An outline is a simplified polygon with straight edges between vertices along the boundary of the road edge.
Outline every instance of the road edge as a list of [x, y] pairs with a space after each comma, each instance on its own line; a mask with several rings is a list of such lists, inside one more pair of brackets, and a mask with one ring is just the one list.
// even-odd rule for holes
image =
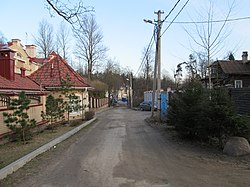
[[92, 119], [75, 128], [59, 137], [44, 145], [30, 153], [24, 156], [8, 165], [1, 169], [0, 170], [0, 180], [4, 179], [5, 178], [10, 174], [11, 174], [16, 171], [37, 156], [45, 152], [51, 148], [52, 147], [65, 140], [78, 132], [83, 128], [87, 126], [96, 120], [97, 119], [96, 117]]

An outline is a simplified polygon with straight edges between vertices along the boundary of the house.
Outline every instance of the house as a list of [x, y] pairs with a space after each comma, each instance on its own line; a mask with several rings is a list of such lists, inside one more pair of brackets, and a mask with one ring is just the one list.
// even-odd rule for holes
[[89, 97], [88, 90], [92, 89], [89, 83], [75, 71], [70, 66], [62, 57], [54, 52], [47, 58], [39, 58], [36, 54], [36, 45], [30, 45], [22, 46], [20, 39], [13, 39], [6, 44], [0, 44], [0, 137], [5, 134], [10, 132], [5, 123], [3, 117], [3, 112], [11, 112], [9, 105], [12, 98], [17, 98], [20, 92], [24, 91], [25, 93], [31, 101], [28, 112], [29, 117], [36, 120], [37, 124], [41, 124], [44, 122], [41, 116], [41, 112], [45, 111], [46, 97], [50, 94], [57, 98], [61, 95], [62, 82], [70, 80], [71, 91], [80, 99], [83, 110], [79, 111], [74, 111], [70, 113], [70, 119], [75, 118], [84, 118], [84, 112], [89, 110], [89, 108], [98, 108], [107, 105], [108, 101], [107, 98], [97, 98]]
[[224, 86], [236, 88], [243, 88], [250, 87], [250, 62], [248, 59], [248, 52], [244, 51], [242, 55], [242, 59], [240, 60], [218, 60], [214, 62], [211, 66], [211, 74], [212, 82], [213, 86]]
[[[1, 44], [0, 47], [0, 107], [0, 135], [2, 135], [11, 132], [4, 123], [3, 112], [12, 112], [8, 107], [12, 98], [16, 98], [20, 92], [24, 91], [28, 97], [31, 101], [28, 112], [29, 118], [35, 119], [38, 123], [42, 121], [41, 115], [41, 111], [44, 111], [45, 107], [45, 99], [46, 91], [41, 90], [40, 86], [26, 75], [26, 72], [32, 72], [32, 68], [29, 63], [29, 59], [24, 51], [22, 52], [10, 48], [9, 45], [5, 45]], [[26, 64], [28, 60], [28, 65]]]
[[[63, 82], [65, 82], [69, 81], [70, 86], [71, 90], [78, 98], [81, 101], [80, 105], [81, 105], [83, 109], [79, 111], [73, 111], [70, 115], [70, 119], [75, 118], [82, 118], [84, 114], [85, 110], [89, 110], [89, 101], [88, 90], [92, 88], [88, 82], [81, 76], [75, 71], [71, 67], [60, 55], [55, 53], [56, 52], [52, 52], [47, 59], [43, 59], [45, 61], [41, 67], [30, 75], [30, 78], [42, 87], [48, 91], [56, 98], [65, 96], [62, 91]], [[36, 61], [36, 59], [33, 60]]]
[[33, 60], [36, 59], [36, 46], [34, 45], [25, 45], [25, 47], [21, 44], [21, 40], [17, 39], [12, 39], [11, 42], [8, 42], [8, 47], [14, 51], [15, 51], [15, 72], [19, 74], [20, 74], [25, 71], [25, 75], [29, 76], [32, 73], [38, 69], [42, 65], [38, 60], [36, 61]]

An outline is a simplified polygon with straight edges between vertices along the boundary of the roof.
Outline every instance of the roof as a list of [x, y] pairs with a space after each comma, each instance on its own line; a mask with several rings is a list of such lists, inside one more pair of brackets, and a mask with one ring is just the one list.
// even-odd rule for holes
[[48, 59], [46, 58], [36, 58], [38, 57], [32, 58], [30, 56], [30, 60], [39, 64], [42, 65], [47, 62], [48, 62]]
[[69, 77], [71, 81], [70, 83], [72, 87], [79, 88], [87, 88], [92, 87], [88, 84], [86, 80], [75, 71], [71, 67], [62, 57], [54, 52], [52, 52], [48, 61], [41, 67], [36, 71], [30, 75], [30, 78], [36, 82], [37, 83], [45, 87], [46, 88], [57, 87], [61, 87], [62, 80], [66, 81], [67, 76]]
[[1, 44], [0, 42], [0, 50], [3, 51], [7, 52], [11, 51], [12, 52], [16, 52], [7, 46], [9, 45], [4, 44]]
[[217, 61], [222, 69], [224, 73], [229, 74], [235, 74], [246, 75], [250, 75], [250, 61], [247, 62], [249, 63], [243, 63], [243, 61], [241, 60], [230, 60], [232, 61], [224, 60], [219, 60], [221, 61]]
[[36, 91], [40, 91], [40, 86], [29, 78], [30, 77], [23, 77], [19, 74], [15, 74], [15, 80], [13, 81], [7, 79], [1, 76], [0, 77], [0, 90], [3, 89], [21, 90], [27, 90]]

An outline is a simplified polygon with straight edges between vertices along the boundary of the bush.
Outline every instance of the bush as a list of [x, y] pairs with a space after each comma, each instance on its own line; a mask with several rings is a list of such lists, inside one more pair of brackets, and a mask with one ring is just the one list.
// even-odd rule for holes
[[85, 120], [89, 120], [94, 118], [95, 112], [93, 111], [88, 111], [86, 112], [85, 113]]
[[202, 128], [204, 127], [207, 120], [204, 119], [206, 111], [207, 100], [206, 98], [207, 96], [204, 89], [203, 90], [202, 85], [197, 82], [193, 82], [183, 91], [185, 92], [181, 92], [174, 94], [170, 100], [169, 107], [168, 118], [170, 125], [174, 125], [175, 126], [177, 131], [182, 135], [180, 136], [191, 138], [196, 138], [201, 135], [198, 134], [203, 134], [204, 129]]
[[232, 118], [234, 126], [230, 130], [231, 135], [234, 136], [240, 136], [246, 138], [250, 143], [250, 121], [249, 117], [240, 115], [234, 115]]
[[81, 123], [82, 125], [82, 119], [78, 119], [70, 121], [69, 125], [72, 127], [79, 126]]
[[217, 139], [218, 143], [222, 147], [226, 139], [230, 136], [235, 136], [235, 135], [244, 137], [249, 139], [250, 129], [248, 120], [236, 114], [229, 96], [227, 90], [221, 88], [212, 90], [207, 90], [202, 87], [201, 83], [193, 81], [185, 88], [183, 92], [175, 94], [170, 100], [169, 107], [168, 118], [170, 125], [174, 125], [179, 134], [183, 137], [192, 138], [208, 142], [212, 140]]

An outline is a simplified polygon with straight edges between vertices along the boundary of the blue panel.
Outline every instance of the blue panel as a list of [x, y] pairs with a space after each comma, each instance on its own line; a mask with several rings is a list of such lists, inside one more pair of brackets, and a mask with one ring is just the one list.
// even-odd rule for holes
[[160, 94], [161, 100], [161, 119], [162, 121], [166, 121], [167, 119], [167, 115], [168, 101], [168, 93], [166, 92], [161, 92], [161, 96]]

